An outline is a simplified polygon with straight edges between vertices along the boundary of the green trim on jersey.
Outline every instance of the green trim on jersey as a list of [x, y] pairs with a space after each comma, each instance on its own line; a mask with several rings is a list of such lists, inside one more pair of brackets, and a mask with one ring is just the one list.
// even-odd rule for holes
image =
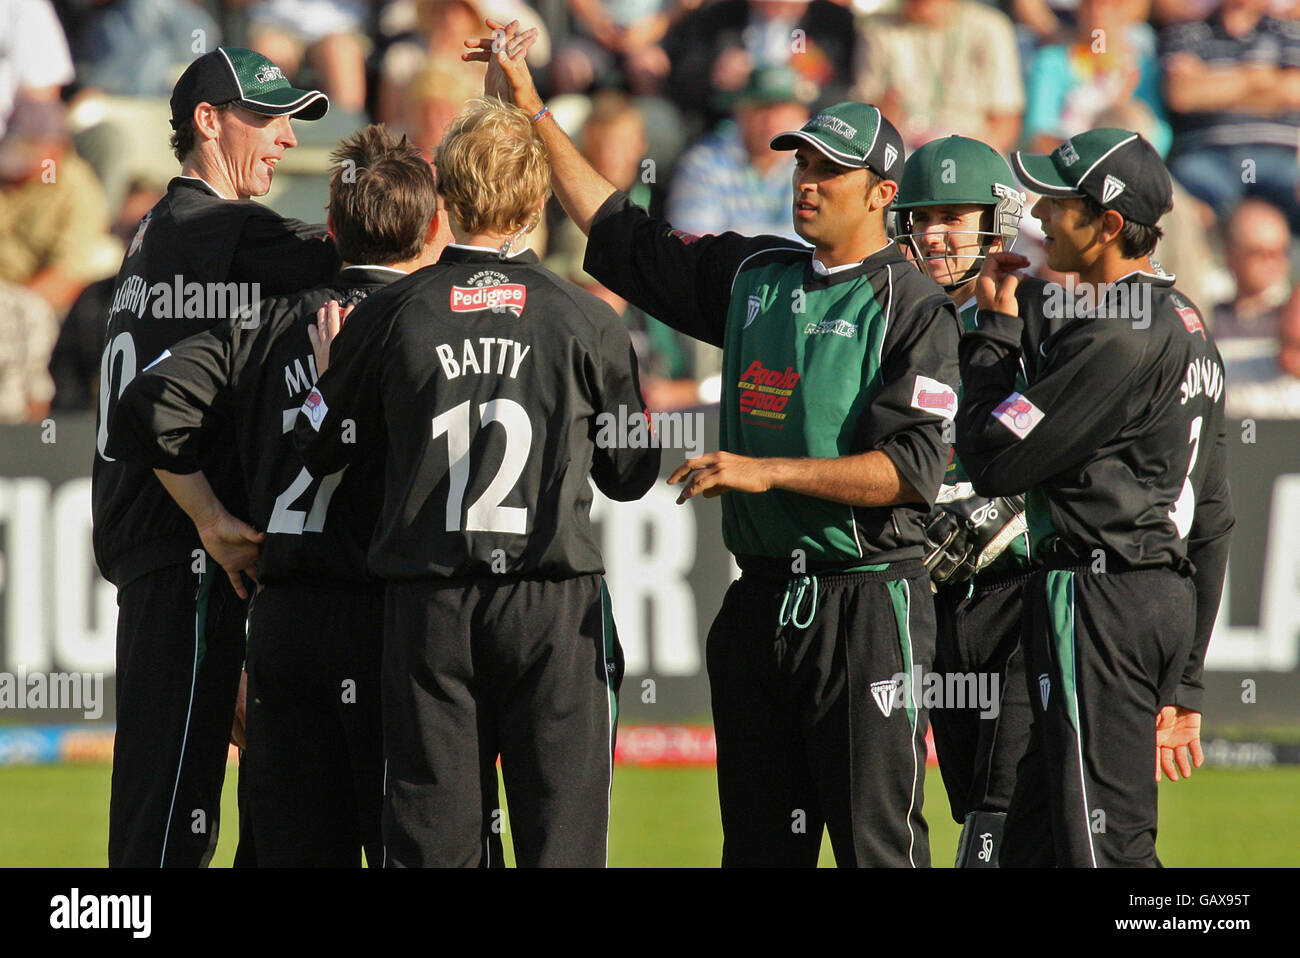
[[913, 698], [915, 666], [910, 630], [910, 586], [906, 579], [890, 580], [885, 583], [888, 589], [896, 621], [899, 644], [905, 676], [905, 686], [902, 692], [902, 702], [914, 731], [917, 723], [917, 704]]
[[[869, 275], [808, 290], [804, 286], [809, 254], [804, 248], [789, 251], [765, 250], [755, 256], [753, 267], [743, 264], [736, 275], [726, 320], [720, 448], [751, 457], [836, 457], [863, 452], [853, 444], [864, 413], [882, 385], [881, 358], [889, 317], [876, 295]], [[780, 490], [763, 493], [722, 497], [724, 543], [733, 554], [785, 558], [800, 548], [811, 561], [848, 562], [864, 559], [853, 507]]]
[[615, 621], [612, 612], [612, 601], [603, 575], [600, 580], [603, 648], [603, 653], [610, 725], [610, 748], [612, 756], [615, 745], [618, 714], [618, 693], [615, 683], [617, 634]]
[[[206, 653], [207, 643], [207, 630], [208, 608], [212, 591], [213, 573], [205, 564], [204, 570], [200, 575], [198, 591], [196, 597], [195, 630], [196, 649], [195, 668], [196, 675], [201, 666]], [[213, 561], [210, 555], [205, 553], [205, 562]]]
[[1050, 694], [1060, 694], [1069, 720], [1077, 735], [1079, 728], [1075, 666], [1074, 593], [1074, 572], [1063, 570], [1048, 570], [1045, 582], [1050, 628], [1050, 641], [1059, 672], [1060, 689], [1052, 689]]

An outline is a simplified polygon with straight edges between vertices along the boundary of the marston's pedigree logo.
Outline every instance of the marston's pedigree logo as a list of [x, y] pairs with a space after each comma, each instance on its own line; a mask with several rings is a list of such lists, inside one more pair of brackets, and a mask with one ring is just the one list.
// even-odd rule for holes
[[741, 391], [740, 404], [742, 412], [753, 418], [782, 421], [787, 417], [784, 411], [802, 375], [788, 366], [784, 371], [766, 369], [760, 361], [754, 360], [736, 384]]
[[471, 312], [489, 310], [499, 313], [508, 310], [519, 317], [525, 308], [526, 298], [526, 285], [518, 283], [510, 283], [506, 274], [486, 269], [468, 279], [469, 286], [453, 285], [450, 295], [450, 307], [453, 312]]

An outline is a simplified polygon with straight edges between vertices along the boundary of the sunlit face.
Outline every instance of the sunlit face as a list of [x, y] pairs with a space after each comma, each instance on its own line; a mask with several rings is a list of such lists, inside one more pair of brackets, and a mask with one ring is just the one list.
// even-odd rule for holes
[[870, 215], [868, 207], [868, 170], [841, 166], [810, 146], [800, 146], [796, 150], [793, 184], [793, 215], [795, 232], [808, 242], [820, 248], [836, 247], [860, 229], [863, 217]]
[[270, 117], [236, 107], [223, 113], [215, 114], [218, 130], [217, 145], [238, 198], [243, 199], [254, 196], [263, 196], [270, 191], [275, 167], [288, 149], [298, 144], [288, 116]]
[[[907, 211], [911, 220], [907, 233], [911, 242], [905, 244], [904, 252], [912, 258], [916, 257], [918, 249], [932, 278], [941, 285], [955, 283], [977, 263], [987, 236], [986, 207], [978, 204], [949, 204], [914, 208]], [[1001, 251], [1001, 238], [990, 241], [988, 251]]]
[[1078, 272], [1094, 262], [1101, 251], [1097, 239], [1101, 229], [1101, 219], [1086, 222], [1081, 199], [1072, 197], [1063, 198], [1043, 196], [1031, 208], [1031, 214], [1041, 221], [1048, 268], [1061, 273]]

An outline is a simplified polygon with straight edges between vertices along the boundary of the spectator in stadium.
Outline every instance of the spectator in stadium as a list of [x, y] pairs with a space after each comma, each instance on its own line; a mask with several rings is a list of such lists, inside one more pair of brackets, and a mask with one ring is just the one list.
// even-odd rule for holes
[[749, 235], [775, 234], [797, 240], [790, 197], [790, 177], [794, 169], [791, 155], [770, 149], [771, 138], [787, 130], [801, 128], [809, 116], [809, 105], [817, 98], [817, 88], [787, 67], [758, 67], [736, 96], [734, 120], [726, 121], [685, 152], [679, 162], [668, 194], [665, 218], [684, 231], [697, 234], [717, 234], [730, 230]]
[[50, 102], [58, 99], [62, 87], [72, 82], [75, 74], [64, 31], [49, 0], [0, 0], [0, 89], [0, 136], [4, 135], [7, 122], [20, 98], [31, 101]]
[[[539, 40], [529, 52], [530, 62], [539, 67], [549, 61], [549, 41], [539, 14], [521, 0], [417, 0], [407, 3], [398, 1], [385, 13], [388, 20], [400, 26], [406, 20], [407, 34], [389, 45], [380, 61], [376, 111], [377, 121], [389, 124], [401, 122], [404, 92], [429, 62], [452, 58], [458, 60], [464, 49], [463, 39], [480, 31], [486, 17], [503, 17], [507, 21], [515, 19], [539, 30]], [[481, 67], [470, 78], [481, 86], [482, 76]]]
[[450, 123], [468, 100], [478, 95], [482, 84], [464, 71], [457, 70], [458, 60], [443, 56], [427, 60], [401, 91], [400, 110], [398, 115], [386, 122], [390, 127], [404, 130], [416, 145], [425, 150], [427, 156], [431, 157]]
[[1277, 332], [1280, 313], [1289, 293], [1289, 254], [1291, 239], [1285, 219], [1277, 208], [1262, 200], [1248, 197], [1233, 211], [1224, 225], [1224, 247], [1226, 264], [1236, 284], [1232, 300], [1214, 306], [1213, 331], [1217, 341], [1246, 337], [1271, 337]]
[[1146, 137], [1162, 155], [1168, 150], [1171, 137], [1161, 100], [1159, 64], [1151, 40], [1149, 25], [1139, 20], [1139, 5], [1132, 0], [1080, 0], [1076, 29], [1070, 41], [1041, 47], [1032, 58], [1029, 73], [1024, 131], [1035, 152], [1048, 153], [1071, 136], [1102, 125], [1096, 121], [1101, 112], [1136, 100], [1151, 112], [1156, 122], [1145, 124], [1153, 135]]
[[585, 243], [567, 247], [560, 253], [547, 258], [545, 267], [608, 304], [625, 324], [637, 356], [642, 394], [649, 412], [664, 412], [703, 405], [717, 400], [717, 395], [705, 395], [709, 387], [705, 387], [693, 377], [695, 351], [692, 344], [678, 333], [631, 304], [604, 286], [584, 270]]
[[1295, 192], [1300, 173], [1296, 150], [1300, 147], [1300, 23], [1294, 20], [1278, 20], [1265, 14], [1267, 0], [1226, 0], [1208, 20], [1182, 23], [1168, 28], [1160, 35], [1165, 101], [1172, 117], [1174, 137], [1169, 159], [1170, 172], [1194, 195], [1208, 204], [1222, 221], [1245, 193], [1260, 193], [1285, 212], [1293, 232], [1300, 231], [1300, 203]]
[[758, 66], [785, 65], [819, 86], [826, 104], [846, 99], [856, 42], [852, 16], [847, 7], [829, 0], [720, 0], [700, 8], [666, 36], [663, 45], [673, 65], [666, 92], [682, 110], [705, 117], [707, 129], [729, 112], [729, 96], [743, 87], [751, 71]]
[[1005, 14], [975, 0], [904, 0], [898, 13], [869, 15], [857, 25], [860, 39], [854, 70], [853, 100], [877, 104], [902, 134], [909, 150], [942, 135], [957, 134], [979, 139], [1005, 154], [1018, 141], [1025, 101], [1020, 61], [1012, 24]]
[[[363, 0], [252, 0], [247, 17], [248, 45], [279, 65], [288, 79], [293, 80], [305, 56], [309, 59], [318, 82], [331, 99], [333, 108], [352, 114], [359, 114], [365, 107], [366, 93], [365, 56], [366, 47], [367, 5]], [[231, 0], [237, 6], [250, 0]]]
[[1281, 418], [1300, 418], [1300, 287], [1298, 287], [1280, 310], [1277, 327], [1276, 350], [1268, 355], [1225, 361], [1225, 378], [1227, 385], [1227, 414], [1232, 417]]
[[576, 30], [556, 53], [551, 69], [551, 89], [556, 94], [587, 91], [592, 88], [625, 83], [632, 92], [643, 96], [658, 93], [670, 70], [670, 60], [660, 43], [671, 27], [682, 20], [699, 5], [699, 0], [566, 0]]
[[108, 212], [103, 193], [90, 167], [72, 151], [60, 103], [21, 102], [0, 145], [0, 281], [22, 286], [42, 296], [57, 314], [62, 315], [89, 281], [113, 269], [111, 261], [104, 270], [103, 241], [108, 231]]
[[[116, 279], [114, 275], [87, 285], [73, 304], [62, 324], [49, 361], [49, 374], [55, 384], [51, 410], [93, 410], [97, 393], [102, 351], [104, 346], [108, 312]], [[164, 190], [160, 185], [137, 179], [128, 184], [126, 199], [111, 229], [113, 235], [121, 244], [122, 251], [127, 248], [142, 219], [163, 195]]]
[[168, 97], [176, 76], [193, 57], [195, 42], [202, 42], [206, 50], [221, 44], [221, 34], [218, 25], [203, 6], [190, 0], [97, 0], [69, 22], [69, 40], [79, 86], [121, 96]]
[[[642, 376], [641, 384], [647, 405], [652, 411], [668, 411], [716, 400], [717, 383], [702, 384], [694, 378], [698, 368], [706, 378], [718, 369], [718, 349], [691, 341], [616, 296], [582, 269], [588, 239], [554, 200], [548, 219], [552, 226], [547, 266], [605, 301], [624, 319], [638, 354]], [[648, 210], [658, 210], [662, 201], [652, 167], [643, 165], [647, 148], [645, 118], [635, 100], [619, 90], [602, 90], [592, 98], [592, 106], [577, 141], [584, 156], [602, 176], [628, 193], [635, 203]]]
[[46, 367], [51, 349], [58, 333], [58, 318], [48, 303], [40, 296], [20, 286], [0, 281], [0, 424], [39, 423], [47, 414], [54, 388]]

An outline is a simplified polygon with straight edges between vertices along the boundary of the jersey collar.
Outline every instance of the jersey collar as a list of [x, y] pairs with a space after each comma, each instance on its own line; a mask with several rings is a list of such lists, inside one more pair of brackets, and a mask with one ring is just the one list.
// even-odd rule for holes
[[356, 264], [343, 267], [338, 273], [338, 282], [342, 285], [387, 285], [405, 277], [407, 273], [390, 267], [367, 264]]
[[805, 278], [805, 288], [825, 288], [843, 282], [853, 280], [882, 268], [896, 260], [903, 263], [907, 262], [896, 243], [890, 240], [877, 250], [858, 262], [828, 268], [817, 259], [815, 252], [811, 254]]
[[502, 259], [498, 250], [486, 247], [453, 244], [446, 245], [439, 259], [438, 263], [502, 263], [536, 265], [541, 261], [533, 250], [525, 248]]
[[196, 188], [200, 186], [204, 187], [216, 197], [223, 200], [231, 200], [232, 198], [224, 196], [214, 186], [204, 179], [199, 177], [184, 175], [178, 175], [173, 178], [173, 183], [180, 181], [180, 185]]

